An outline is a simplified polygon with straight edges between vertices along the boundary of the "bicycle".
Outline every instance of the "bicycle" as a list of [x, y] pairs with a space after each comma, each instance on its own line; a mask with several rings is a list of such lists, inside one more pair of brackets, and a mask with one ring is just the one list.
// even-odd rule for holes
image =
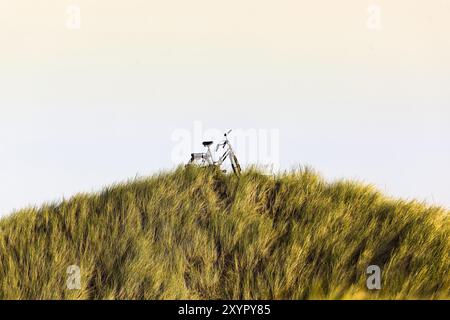
[[[230, 134], [232, 130], [230, 130], [224, 134], [225, 140], [220, 143], [216, 145], [216, 154], [221, 146], [224, 150], [227, 146], [226, 150], [219, 159], [215, 161], [212, 153], [210, 147], [215, 142], [211, 141], [203, 141], [202, 145], [208, 149], [205, 153], [192, 153], [188, 165], [209, 166], [214, 166], [220, 168], [227, 158], [229, 158], [233, 171], [238, 177], [241, 173], [241, 167], [239, 163], [236, 155], [228, 139], [228, 135]], [[222, 170], [225, 172], [227, 170]]]

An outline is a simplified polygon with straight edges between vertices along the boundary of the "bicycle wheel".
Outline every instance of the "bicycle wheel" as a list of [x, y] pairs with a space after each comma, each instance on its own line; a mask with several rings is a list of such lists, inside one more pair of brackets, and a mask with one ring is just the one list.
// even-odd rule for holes
[[232, 157], [232, 168], [235, 174], [238, 176], [240, 175], [242, 170], [241, 171], [241, 167], [238, 161], [236, 156], [234, 154]]

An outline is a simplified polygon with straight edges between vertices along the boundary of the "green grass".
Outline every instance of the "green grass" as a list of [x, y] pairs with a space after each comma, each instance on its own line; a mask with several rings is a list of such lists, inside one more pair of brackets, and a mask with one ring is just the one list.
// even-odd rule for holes
[[[245, 172], [241, 178], [192, 167], [112, 186], [96, 194], [80, 194], [66, 201], [22, 210], [0, 220], [0, 299], [288, 299], [448, 298], [450, 285], [450, 222], [448, 210], [419, 203], [387, 198], [372, 187], [348, 181], [328, 183], [309, 168], [275, 176], [266, 176], [253, 169]], [[378, 264], [382, 271], [382, 289], [369, 291], [366, 286], [366, 267]], [[66, 285], [68, 265], [78, 265], [81, 269], [81, 290], [69, 290]]]

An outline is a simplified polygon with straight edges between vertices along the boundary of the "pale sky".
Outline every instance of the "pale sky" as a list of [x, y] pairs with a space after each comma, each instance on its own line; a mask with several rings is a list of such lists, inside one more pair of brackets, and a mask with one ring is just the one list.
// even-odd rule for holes
[[[450, 4], [450, 0], [344, 0], [340, 1], [260, 0], [168, 0], [162, 1], [62, 0], [0, 0], [0, 216], [22, 207], [68, 197], [75, 193], [95, 191], [109, 184], [175, 167], [173, 133], [180, 129], [193, 130], [194, 121], [199, 121], [205, 129], [279, 130], [279, 161], [282, 169], [308, 164], [329, 179], [350, 178], [373, 184], [388, 195], [409, 199], [415, 198], [450, 208]], [[74, 8], [80, 11], [79, 29], [73, 27]], [[202, 151], [199, 142], [194, 151]]]

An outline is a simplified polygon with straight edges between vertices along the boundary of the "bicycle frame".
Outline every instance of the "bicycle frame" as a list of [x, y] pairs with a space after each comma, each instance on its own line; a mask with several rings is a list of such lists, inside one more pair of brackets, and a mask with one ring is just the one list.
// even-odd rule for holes
[[224, 153], [219, 159], [217, 162], [217, 164], [221, 165], [226, 159], [229, 156], [233, 156], [235, 155], [230, 143], [228, 139], [228, 135], [231, 131], [230, 129], [228, 132], [224, 134], [225, 138], [225, 139], [222, 143], [218, 144], [216, 148], [216, 153], [221, 145], [224, 149], [226, 145], [228, 148]]

